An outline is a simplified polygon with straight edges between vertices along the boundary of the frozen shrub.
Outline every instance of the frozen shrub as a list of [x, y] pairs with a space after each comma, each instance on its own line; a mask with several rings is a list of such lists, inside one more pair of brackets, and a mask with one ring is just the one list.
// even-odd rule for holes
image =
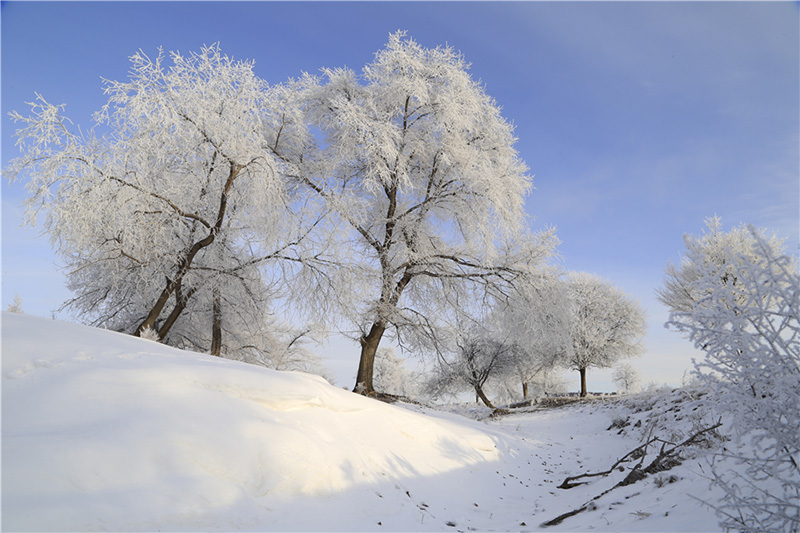
[[[686, 238], [688, 253], [681, 270], [668, 270], [666, 287], [660, 295], [665, 303], [678, 301], [680, 296], [672, 291], [682, 291], [684, 305], [672, 305], [668, 326], [686, 334], [707, 356], [696, 364], [695, 377], [727, 412], [739, 436], [738, 452], [728, 450], [714, 468], [714, 482], [724, 490], [723, 500], [715, 506], [725, 528], [742, 530], [779, 531], [800, 531], [800, 440], [798, 433], [800, 422], [800, 281], [795, 260], [781, 253], [780, 246], [750, 227], [746, 236], [737, 228], [735, 241], [727, 234], [706, 235], [703, 239]], [[733, 471], [729, 459], [743, 465], [744, 469]], [[675, 280], [683, 280], [683, 287]]]

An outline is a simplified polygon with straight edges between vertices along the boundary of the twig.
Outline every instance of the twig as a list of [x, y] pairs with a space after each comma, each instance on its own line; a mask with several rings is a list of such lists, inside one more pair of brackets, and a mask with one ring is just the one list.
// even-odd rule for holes
[[[638, 453], [642, 453], [640, 460], [622, 480], [613, 486], [590, 500], [582, 506], [541, 524], [541, 528], [559, 524], [565, 519], [587, 510], [597, 500], [618, 487], [630, 485], [644, 478], [649, 474], [653, 474], [671, 469], [681, 463], [681, 459], [675, 455], [678, 450], [693, 443], [701, 436], [720, 427], [722, 423], [720, 418], [717, 423], [713, 425], [698, 431], [679, 444], [674, 444], [656, 437], [651, 437], [643, 444], [633, 449], [620, 459], [618, 459], [610, 469], [602, 472], [582, 474], [577, 476], [567, 477], [558, 488], [569, 489], [586, 483], [571, 483], [576, 480], [590, 477], [607, 476], [616, 469], [625, 470], [619, 465]], [[654, 460], [644, 468], [641, 467], [646, 455], [646, 447], [656, 442], [661, 442], [662, 446]], [[667, 445], [673, 446], [667, 450]]]

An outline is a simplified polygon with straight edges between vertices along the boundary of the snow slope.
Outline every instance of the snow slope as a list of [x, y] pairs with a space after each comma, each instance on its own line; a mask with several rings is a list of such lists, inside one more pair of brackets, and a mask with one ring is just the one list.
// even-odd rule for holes
[[[630, 425], [624, 431], [608, 430], [610, 423], [636, 411], [612, 404], [588, 405], [518, 414], [484, 422], [419, 407], [388, 405], [328, 385], [323, 379], [299, 373], [285, 373], [171, 348], [152, 342], [112, 332], [5, 312], [2, 318], [2, 530], [73, 531], [116, 530], [259, 530], [288, 531], [539, 530], [543, 522], [578, 507], [616, 482], [609, 478], [567, 491], [555, 488], [568, 475], [607, 468], [642, 438]], [[650, 479], [615, 491], [597, 501], [597, 509], [571, 517], [551, 530], [666, 531], [718, 531], [715, 513], [688, 495], [707, 496], [707, 483], [700, 474], [701, 457], [674, 468], [674, 484]]]

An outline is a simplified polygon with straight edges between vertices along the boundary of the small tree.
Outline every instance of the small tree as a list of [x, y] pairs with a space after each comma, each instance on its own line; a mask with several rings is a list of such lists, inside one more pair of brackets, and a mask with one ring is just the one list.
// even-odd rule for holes
[[394, 348], [383, 347], [378, 350], [376, 355], [374, 380], [377, 388], [385, 393], [397, 396], [412, 398], [418, 395], [420, 382], [419, 377], [416, 373], [406, 368], [404, 359], [398, 356]]
[[454, 360], [448, 361], [441, 359], [439, 372], [434, 381], [434, 388], [441, 390], [451, 389], [462, 390], [466, 388], [473, 389], [477, 397], [488, 407], [492, 409], [496, 408], [485, 393], [485, 386], [490, 379], [497, 379], [502, 380], [513, 369], [514, 361], [518, 354], [514, 345], [495, 340], [486, 335], [480, 336], [469, 334], [456, 341], [457, 348], [454, 354]]
[[334, 380], [330, 371], [326, 366], [323, 359], [312, 350], [312, 345], [321, 343], [327, 333], [321, 325], [294, 326], [289, 323], [265, 317], [265, 322], [250, 324], [243, 335], [231, 337], [222, 355], [228, 358], [283, 371], [298, 371], [321, 376], [333, 384]]
[[517, 281], [510, 295], [500, 301], [491, 316], [491, 321], [494, 329], [500, 332], [500, 337], [515, 344], [517, 348], [517, 356], [514, 363], [514, 372], [522, 387], [523, 398], [528, 396], [528, 386], [530, 382], [546, 383], [558, 363], [568, 357], [572, 350], [570, 332], [570, 308], [566, 285], [560, 278], [560, 273], [553, 268], [543, 267]]
[[532, 377], [528, 382], [527, 392], [527, 396], [535, 398], [564, 394], [568, 391], [568, 382], [559, 370], [555, 369], [543, 369]]
[[659, 300], [671, 311], [685, 313], [688, 317], [699, 301], [707, 296], [712, 287], [702, 285], [696, 282], [703, 276], [708, 276], [712, 270], [717, 279], [715, 286], [735, 286], [740, 282], [738, 273], [744, 264], [751, 264], [764, 266], [767, 260], [760, 251], [760, 246], [766, 246], [772, 256], [780, 256], [783, 252], [783, 243], [775, 234], [767, 238], [766, 231], [756, 231], [756, 235], [747, 226], [741, 224], [727, 232], [723, 231], [722, 220], [718, 217], [712, 217], [705, 220], [706, 229], [702, 235], [685, 234], [683, 238], [687, 251], [679, 266], [668, 262], [665, 272], [664, 286], [656, 291]]
[[7, 311], [13, 313], [24, 314], [22, 307], [22, 301], [18, 294], [15, 294], [14, 299], [12, 303], [8, 305]]
[[725, 491], [722, 501], [715, 506], [725, 528], [747, 531], [800, 531], [800, 381], [800, 279], [796, 260], [780, 253], [780, 245], [764, 237], [764, 232], [742, 227], [727, 234], [716, 231], [704, 239], [686, 237], [687, 253], [681, 271], [668, 267], [661, 301], [671, 302], [668, 326], [686, 334], [695, 346], [707, 353], [704, 360], [695, 362], [695, 376], [719, 401], [719, 406], [731, 416], [733, 426], [747, 443], [736, 453], [731, 445], [722, 455], [747, 466], [743, 475], [716, 466], [713, 471], [713, 481]]
[[633, 366], [626, 362], [618, 365], [615, 369], [612, 375], [612, 379], [617, 385], [621, 389], [627, 394], [636, 390], [641, 380], [638, 371]]
[[586, 372], [589, 367], [606, 368], [611, 367], [620, 359], [638, 354], [641, 350], [640, 340], [646, 330], [645, 313], [638, 303], [627, 296], [612, 284], [596, 276], [584, 273], [571, 273], [568, 278], [568, 288], [571, 306], [571, 328], [572, 350], [562, 364], [580, 373], [582, 398], [587, 395]]

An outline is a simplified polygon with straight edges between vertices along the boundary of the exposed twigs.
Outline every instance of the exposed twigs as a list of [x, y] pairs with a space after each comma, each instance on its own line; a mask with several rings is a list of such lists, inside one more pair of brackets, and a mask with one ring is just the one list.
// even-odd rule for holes
[[[607, 490], [594, 497], [582, 506], [541, 524], [542, 527], [557, 525], [567, 518], [589, 509], [595, 501], [617, 488], [630, 485], [645, 478], [649, 475], [665, 471], [679, 465], [682, 461], [679, 455], [680, 449], [694, 443], [702, 436], [722, 426], [721, 418], [713, 425], [699, 430], [683, 441], [677, 444], [672, 443], [656, 437], [649, 438], [642, 444], [633, 449], [615, 462], [609, 469], [601, 472], [583, 474], [576, 476], [567, 477], [558, 488], [569, 489], [586, 483], [573, 483], [577, 480], [592, 477], [605, 477], [616, 470], [625, 471], [621, 464], [633, 458], [640, 458], [639, 462], [633, 467], [623, 479]], [[646, 451], [649, 446], [661, 442], [661, 447], [657, 455], [646, 467], [642, 468], [646, 455]]]

